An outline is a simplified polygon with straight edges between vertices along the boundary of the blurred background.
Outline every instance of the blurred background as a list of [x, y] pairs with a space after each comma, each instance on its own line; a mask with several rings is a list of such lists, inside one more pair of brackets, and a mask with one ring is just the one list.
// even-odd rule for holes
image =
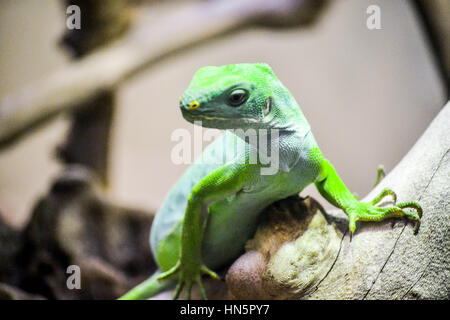
[[[245, 14], [246, 10], [260, 11], [243, 6], [236, 12], [225, 6], [223, 11], [230, 10], [231, 14], [214, 13], [219, 19], [202, 16], [201, 1], [129, 1], [133, 5], [124, 30], [113, 36], [118, 39], [127, 38], [127, 30], [142, 29], [133, 36], [144, 41], [156, 52], [153, 60], [141, 65], [114, 88], [114, 109], [111, 117], [106, 162], [108, 170], [104, 170], [102, 196], [120, 206], [155, 213], [167, 193], [187, 166], [173, 164], [170, 159], [171, 151], [176, 142], [171, 141], [171, 133], [178, 128], [194, 129], [182, 118], [177, 101], [197, 69], [203, 66], [247, 62], [267, 62], [278, 77], [297, 99], [325, 156], [332, 162], [349, 188], [361, 197], [370, 191], [375, 181], [377, 165], [383, 164], [387, 173], [401, 160], [447, 101], [447, 82], [434, 40], [430, 36], [430, 26], [416, 5], [422, 1], [391, 0], [339, 0], [313, 6], [312, 16], [301, 23], [271, 22], [266, 13], [285, 5], [279, 17], [290, 16], [290, 3], [300, 3], [300, 11], [308, 1], [281, 1], [265, 8], [264, 14]], [[56, 0], [1, 0], [0, 5], [0, 101], [20, 93], [23, 87], [31, 87], [98, 49], [102, 49], [107, 40], [95, 47], [76, 51], [70, 41], [60, 42], [65, 33], [67, 41], [66, 12], [67, 2]], [[71, 129], [73, 113], [57, 112], [31, 131], [3, 145], [0, 150], [0, 216], [13, 228], [23, 228], [30, 218], [37, 201], [46, 195], [52, 182], [63, 172], [67, 162], [58, 157], [56, 151], [65, 141]], [[165, 54], [163, 43], [172, 37], [164, 31], [171, 24], [181, 39], [190, 43]], [[381, 29], [369, 30], [366, 25], [369, 15], [366, 11], [369, 5], [377, 5], [381, 10]], [[192, 27], [212, 22], [211, 33], [205, 41], [188, 38]], [[315, 188], [309, 187], [301, 193], [317, 198], [326, 208], [330, 207], [326, 201], [322, 201]], [[444, 5], [442, 14], [448, 15], [448, 2], [435, 1]], [[251, 23], [235, 22], [248, 16]], [[225, 1], [208, 1], [209, 5], [219, 5]], [[178, 26], [174, 26], [170, 17], [177, 17]], [[229, 20], [229, 30], [214, 33], [214, 29], [227, 29]], [[143, 27], [147, 24], [152, 27], [147, 33]], [[81, 32], [87, 23], [81, 19]], [[200, 13], [190, 17], [197, 8]], [[234, 5], [240, 1], [228, 1]], [[108, 63], [115, 65], [114, 59]]]

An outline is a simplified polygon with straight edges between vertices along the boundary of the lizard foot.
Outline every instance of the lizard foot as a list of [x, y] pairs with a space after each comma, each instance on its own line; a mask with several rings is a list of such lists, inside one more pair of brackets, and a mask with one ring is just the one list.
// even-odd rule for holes
[[[416, 202], [412, 201], [399, 203], [395, 204], [397, 198], [395, 192], [390, 189], [385, 188], [371, 201], [367, 203], [365, 202], [358, 202], [349, 209], [345, 210], [349, 217], [349, 225], [350, 235], [354, 234], [356, 227], [356, 221], [380, 221], [387, 218], [398, 217], [407, 217], [418, 222], [415, 229], [415, 233], [417, 231], [422, 213], [422, 207]], [[378, 207], [376, 206], [382, 199], [389, 195], [393, 196], [394, 204], [395, 205], [387, 207]], [[414, 211], [407, 211], [406, 208], [416, 209]]]
[[174, 301], [178, 298], [180, 293], [183, 288], [185, 288], [186, 296], [186, 300], [189, 300], [193, 284], [197, 284], [200, 290], [201, 295], [204, 300], [208, 300], [202, 282], [201, 277], [204, 273], [208, 275], [215, 279], [220, 280], [220, 277], [214, 272], [208, 268], [204, 265], [194, 264], [184, 267], [183, 266], [180, 259], [175, 266], [171, 269], [161, 274], [157, 279], [160, 280], [167, 278], [174, 277], [178, 276], [178, 284], [176, 287], [173, 297]]

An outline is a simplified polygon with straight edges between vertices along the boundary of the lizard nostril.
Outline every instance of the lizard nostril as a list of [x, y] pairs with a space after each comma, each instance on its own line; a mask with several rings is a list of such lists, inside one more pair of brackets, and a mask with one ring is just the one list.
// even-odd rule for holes
[[201, 104], [197, 101], [192, 101], [189, 105], [189, 110], [192, 110], [197, 109], [200, 105]]

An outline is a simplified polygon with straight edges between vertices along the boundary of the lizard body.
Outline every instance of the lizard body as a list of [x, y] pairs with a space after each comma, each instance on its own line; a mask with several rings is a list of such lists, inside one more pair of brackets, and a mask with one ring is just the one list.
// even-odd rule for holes
[[[385, 195], [392, 195], [395, 202], [395, 192], [386, 188], [370, 203], [360, 202], [346, 187], [329, 161], [323, 157], [311, 131], [310, 126], [294, 98], [278, 79], [267, 64], [237, 64], [217, 67], [203, 67], [195, 75], [180, 101], [180, 108], [185, 119], [191, 122], [200, 120], [203, 127], [225, 129], [225, 133], [210, 145], [199, 159], [190, 166], [169, 193], [154, 220], [150, 235], [152, 253], [160, 269], [155, 275], [126, 294], [123, 299], [145, 298], [156, 294], [178, 279], [175, 298], [185, 286], [188, 298], [193, 284], [199, 284], [202, 295], [206, 298], [201, 281], [201, 275], [206, 274], [218, 278], [213, 271], [228, 264], [241, 253], [246, 242], [255, 232], [260, 214], [265, 207], [278, 200], [297, 194], [313, 182], [322, 195], [332, 204], [342, 209], [349, 217], [349, 229], [352, 234], [355, 230], [357, 221], [378, 221], [388, 217], [406, 216], [418, 220], [421, 214], [421, 207], [415, 202], [399, 203], [390, 207], [379, 207], [375, 206]], [[264, 153], [277, 151], [277, 168], [273, 172], [267, 169], [267, 162], [262, 161]], [[414, 208], [417, 212], [404, 211], [403, 208]], [[256, 139], [246, 136], [249, 131]]]

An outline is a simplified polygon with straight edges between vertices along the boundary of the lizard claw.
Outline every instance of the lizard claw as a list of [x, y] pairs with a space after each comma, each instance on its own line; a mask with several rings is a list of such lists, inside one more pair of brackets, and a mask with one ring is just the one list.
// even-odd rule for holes
[[396, 194], [393, 190], [388, 188], [384, 188], [370, 203], [373, 205], [375, 205], [379, 203], [383, 198], [389, 195], [391, 195], [393, 199], [394, 205], [396, 202], [397, 198]]
[[201, 270], [202, 273], [208, 275], [213, 278], [220, 281], [221, 280], [219, 276], [213, 271], [208, 268], [204, 265], [202, 265]]
[[373, 187], [376, 187], [381, 181], [385, 176], [386, 175], [384, 170], [384, 166], [383, 165], [379, 165], [377, 169], [377, 177], [375, 183]]

